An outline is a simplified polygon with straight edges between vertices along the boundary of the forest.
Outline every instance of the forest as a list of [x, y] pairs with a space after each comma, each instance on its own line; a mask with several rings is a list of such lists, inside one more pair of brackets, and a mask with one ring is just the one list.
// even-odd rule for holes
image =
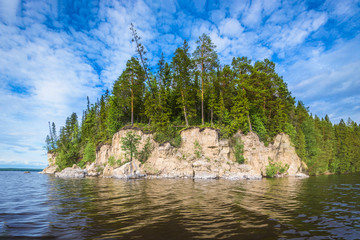
[[285, 132], [290, 136], [300, 158], [307, 164], [309, 173], [313, 175], [328, 173], [344, 173], [360, 171], [360, 126], [349, 118], [346, 122], [342, 120], [337, 124], [333, 124], [327, 115], [323, 118], [312, 115], [304, 104], [292, 97], [283, 78], [275, 72], [275, 63], [268, 60], [253, 62], [246, 57], [233, 57], [231, 65], [221, 65], [215, 46], [208, 35], [204, 34], [199, 37], [195, 51], [191, 53], [186, 41], [176, 49], [169, 63], [162, 55], [156, 66], [149, 67], [145, 49], [135, 29], [130, 27], [136, 48], [136, 55], [127, 61], [126, 67], [113, 85], [111, 92], [107, 90], [96, 102], [92, 103], [87, 98], [87, 104], [80, 121], [76, 113], [72, 113], [66, 120], [65, 125], [57, 132], [55, 123], [49, 124], [49, 134], [46, 138], [46, 151], [57, 154], [56, 162], [60, 170], [75, 164], [82, 166], [95, 160], [96, 149], [102, 145], [110, 142], [114, 133], [127, 126], [140, 128], [144, 131], [152, 132], [159, 143], [169, 142], [176, 147], [181, 145], [180, 130], [193, 126], [219, 128], [220, 138], [229, 138], [239, 130], [245, 133], [253, 130], [265, 144], [269, 144], [278, 133]]

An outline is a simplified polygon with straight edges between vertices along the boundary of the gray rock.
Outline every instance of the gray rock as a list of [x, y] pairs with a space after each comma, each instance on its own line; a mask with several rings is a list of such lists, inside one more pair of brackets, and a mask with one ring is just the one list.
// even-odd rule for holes
[[97, 172], [97, 167], [94, 161], [92, 164], [86, 166], [87, 175], [90, 176], [94, 177], [100, 175], [98, 171]]
[[72, 167], [70, 167], [66, 168], [60, 172], [55, 173], [55, 177], [64, 178], [83, 178], [87, 175], [87, 171], [80, 168], [75, 165]]
[[295, 174], [295, 177], [298, 178], [306, 178], [310, 177], [306, 174], [302, 173], [299, 173]]
[[115, 168], [113, 171], [113, 177], [116, 178], [124, 179], [128, 178], [133, 179], [140, 178], [146, 176], [146, 175], [142, 169], [139, 167], [140, 163], [137, 161], [132, 161], [125, 164], [118, 168]]
[[56, 165], [51, 165], [47, 167], [41, 172], [39, 173], [43, 174], [55, 174], [57, 171], [58, 166]]

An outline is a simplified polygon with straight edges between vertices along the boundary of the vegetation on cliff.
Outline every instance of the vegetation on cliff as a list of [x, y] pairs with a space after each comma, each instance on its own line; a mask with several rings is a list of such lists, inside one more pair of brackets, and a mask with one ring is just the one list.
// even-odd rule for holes
[[[277, 133], [284, 132], [289, 134], [299, 156], [307, 164], [311, 175], [327, 172], [339, 173], [360, 171], [360, 128], [358, 124], [349, 119], [346, 123], [342, 120], [337, 124], [333, 125], [327, 116], [321, 119], [316, 116], [312, 116], [302, 102], [295, 102], [284, 81], [275, 71], [275, 64], [267, 59], [253, 63], [246, 57], [234, 57], [230, 65], [222, 65], [219, 61], [214, 45], [208, 35], [200, 35], [195, 52], [191, 54], [186, 41], [176, 49], [170, 62], [166, 62], [163, 55], [152, 72], [147, 63], [144, 50], [134, 29], [132, 29], [137, 48], [138, 58], [132, 56], [119, 78], [114, 82], [112, 92], [106, 91], [97, 102], [90, 104], [89, 99], [80, 124], [75, 112], [69, 117], [57, 136], [55, 123], [50, 125], [50, 134], [46, 137], [47, 150], [57, 153], [56, 164], [62, 169], [75, 163], [83, 164], [94, 160], [96, 146], [111, 141], [112, 135], [125, 126], [136, 126], [148, 131], [155, 132], [155, 140], [162, 142], [169, 141], [174, 145], [180, 145], [179, 130], [191, 126], [213, 127], [220, 129], [221, 138], [229, 138], [240, 129], [244, 132], [252, 131], [257, 133], [262, 141], [268, 144]], [[239, 154], [241, 150], [241, 144], [237, 142]], [[239, 163], [244, 160], [239, 158]]]

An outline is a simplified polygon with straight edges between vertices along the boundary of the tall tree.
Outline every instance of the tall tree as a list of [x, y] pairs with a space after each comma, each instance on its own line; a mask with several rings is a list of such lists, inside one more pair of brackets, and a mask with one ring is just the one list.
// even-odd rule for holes
[[173, 73], [174, 86], [180, 96], [178, 97], [177, 101], [183, 110], [184, 118], [187, 127], [189, 126], [189, 122], [188, 118], [192, 116], [194, 109], [193, 103], [194, 99], [191, 98], [191, 93], [193, 89], [193, 84], [191, 81], [191, 77], [193, 66], [190, 58], [188, 53], [189, 47], [185, 39], [183, 45], [183, 46], [177, 49], [174, 56], [172, 60], [171, 66]]
[[204, 91], [205, 85], [204, 87], [206, 77], [209, 72], [215, 69], [218, 65], [218, 56], [215, 50], [215, 46], [212, 42], [209, 36], [205, 34], [204, 34], [199, 37], [199, 38], [196, 43], [198, 44], [195, 51], [194, 50], [193, 56], [198, 69], [201, 71], [201, 113], [202, 125], [204, 125]]
[[123, 103], [120, 104], [124, 104], [124, 110], [126, 115], [129, 114], [130, 116], [131, 125], [134, 125], [135, 111], [137, 111], [136, 116], [140, 118], [143, 102], [144, 84], [145, 78], [145, 74], [138, 61], [136, 58], [132, 57], [131, 59], [127, 61], [126, 68], [123, 72], [119, 78], [114, 84], [113, 94]]

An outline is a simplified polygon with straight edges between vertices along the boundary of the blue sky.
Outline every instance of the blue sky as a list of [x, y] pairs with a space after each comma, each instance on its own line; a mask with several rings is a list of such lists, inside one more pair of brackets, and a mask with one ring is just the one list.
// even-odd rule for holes
[[47, 164], [45, 152], [42, 148], [48, 129], [47, 121], [54, 121], [59, 129], [71, 112], [77, 112], [79, 116], [86, 105], [86, 95], [94, 102], [106, 88], [111, 89], [113, 81], [120, 75], [128, 59], [135, 54], [129, 30], [130, 22], [134, 23], [148, 51], [148, 56], [153, 66], [158, 60], [162, 51], [168, 60], [185, 38], [193, 51], [197, 37], [203, 33], [208, 33], [216, 46], [222, 63], [227, 65], [234, 56], [247, 56], [254, 61], [268, 58], [276, 63], [276, 71], [284, 77], [292, 94], [308, 106], [313, 114], [324, 117], [327, 113], [335, 124], [341, 119], [350, 117], [360, 123], [360, 0], [298, 1], [279, 1], [275, 0], [231, 1], [180, 1], [172, 0], [146, 1], [36, 0], [0, 0], [0, 116], [0, 166], [20, 166], [45, 167]]

